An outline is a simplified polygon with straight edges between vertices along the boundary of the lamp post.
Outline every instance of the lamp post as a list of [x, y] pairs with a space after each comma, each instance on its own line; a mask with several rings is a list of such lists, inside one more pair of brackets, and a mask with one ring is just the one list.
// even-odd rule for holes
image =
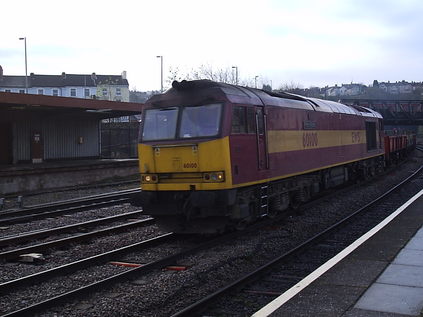
[[257, 88], [257, 78], [260, 76], [255, 76], [255, 88]]
[[161, 93], [163, 93], [163, 56], [157, 56], [155, 57], [160, 58], [161, 62]]
[[232, 66], [232, 69], [235, 69], [236, 76], [235, 77], [235, 84], [238, 85], [238, 67], [236, 66]]
[[25, 92], [27, 95], [28, 91], [28, 85], [27, 68], [27, 48], [26, 37], [22, 37], [18, 39], [20, 40], [24, 40], [25, 52]]

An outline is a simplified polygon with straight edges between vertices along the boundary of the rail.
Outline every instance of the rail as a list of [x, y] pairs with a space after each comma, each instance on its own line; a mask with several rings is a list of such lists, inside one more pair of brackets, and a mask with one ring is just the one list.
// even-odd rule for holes
[[233, 290], [247, 283], [257, 279], [265, 272], [273, 266], [282, 262], [290, 256], [298, 253], [319, 241], [325, 236], [337, 230], [341, 227], [349, 223], [353, 219], [384, 199], [389, 195], [396, 191], [413, 179], [423, 170], [423, 165], [420, 168], [407, 178], [380, 196], [343, 219], [339, 221], [323, 231], [315, 235], [299, 245], [295, 247], [278, 257], [260, 267], [252, 272], [221, 288], [189, 306], [172, 315], [174, 317], [191, 316], [203, 312], [207, 306], [209, 306], [212, 302]]

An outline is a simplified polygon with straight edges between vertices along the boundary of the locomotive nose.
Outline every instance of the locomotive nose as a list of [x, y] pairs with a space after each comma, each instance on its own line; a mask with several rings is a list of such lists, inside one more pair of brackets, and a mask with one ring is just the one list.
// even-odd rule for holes
[[189, 144], [191, 145], [169, 146], [158, 146], [154, 147], [154, 162], [156, 169], [157, 174], [158, 173], [185, 172], [196, 172], [200, 171], [198, 150], [198, 146], [195, 144]]

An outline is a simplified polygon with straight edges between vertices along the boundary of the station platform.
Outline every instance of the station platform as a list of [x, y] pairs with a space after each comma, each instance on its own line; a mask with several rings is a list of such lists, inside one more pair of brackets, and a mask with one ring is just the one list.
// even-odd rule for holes
[[11, 165], [0, 165], [0, 197], [10, 195], [27, 193], [78, 185], [84, 185], [99, 182], [110, 179], [116, 179], [138, 174], [138, 159], [88, 159], [86, 160], [71, 160], [48, 162]]
[[252, 316], [323, 316], [362, 317], [366, 316], [377, 317], [423, 316], [423, 189], [407, 203], [398, 209], [385, 224], [381, 224], [360, 241], [358, 240], [339, 255], [327, 262], [296, 285], [257, 312]]

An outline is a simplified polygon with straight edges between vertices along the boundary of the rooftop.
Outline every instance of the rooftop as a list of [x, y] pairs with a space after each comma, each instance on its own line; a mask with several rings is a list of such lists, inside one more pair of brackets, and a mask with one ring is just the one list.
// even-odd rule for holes
[[[95, 87], [99, 85], [117, 85], [128, 86], [128, 80], [123, 75], [98, 75], [94, 73], [90, 74], [69, 74], [63, 73], [60, 75], [42, 75], [31, 73], [28, 77], [28, 87], [59, 87], [78, 86]], [[25, 88], [25, 76], [4, 75], [0, 71], [0, 87], [20, 87]]]

